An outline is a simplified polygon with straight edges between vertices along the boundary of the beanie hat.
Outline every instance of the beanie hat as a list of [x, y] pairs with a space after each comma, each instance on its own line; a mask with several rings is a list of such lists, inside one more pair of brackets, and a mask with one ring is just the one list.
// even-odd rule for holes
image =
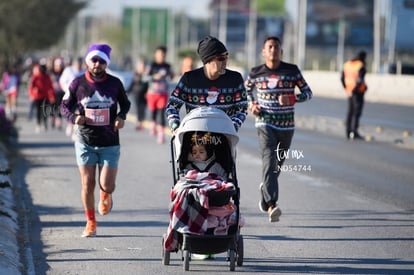
[[87, 62], [93, 58], [93, 57], [97, 56], [101, 58], [106, 61], [106, 62], [109, 66], [110, 60], [110, 56], [111, 48], [109, 45], [105, 44], [93, 44], [89, 46], [88, 52], [85, 58], [86, 62]]
[[223, 43], [221, 42], [216, 38], [211, 36], [208, 36], [204, 38], [204, 39], [200, 41], [198, 47], [197, 52], [200, 57], [201, 61], [205, 64], [211, 61], [215, 56], [220, 55], [226, 52], [227, 52], [227, 50]]

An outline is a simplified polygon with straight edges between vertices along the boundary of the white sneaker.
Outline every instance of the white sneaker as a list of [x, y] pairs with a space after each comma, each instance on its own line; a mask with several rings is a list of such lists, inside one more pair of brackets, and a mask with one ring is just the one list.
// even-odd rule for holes
[[268, 214], [269, 212], [269, 221], [272, 222], [278, 222], [280, 217], [282, 213], [280, 208], [277, 205], [273, 207], [269, 207]]
[[191, 258], [195, 260], [200, 260], [213, 259], [215, 258], [214, 254], [191, 254]]

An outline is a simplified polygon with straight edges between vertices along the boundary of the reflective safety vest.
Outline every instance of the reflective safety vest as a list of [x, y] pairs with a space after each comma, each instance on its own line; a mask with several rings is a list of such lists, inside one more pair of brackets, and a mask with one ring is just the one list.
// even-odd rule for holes
[[[345, 89], [348, 95], [351, 96], [353, 91], [357, 84], [357, 82], [359, 78], [359, 72], [361, 68], [363, 68], [364, 64], [362, 61], [358, 60], [353, 60], [346, 62], [344, 65], [344, 70], [343, 68], [344, 73]], [[358, 88], [358, 92], [361, 93], [365, 92], [368, 89], [364, 81]]]

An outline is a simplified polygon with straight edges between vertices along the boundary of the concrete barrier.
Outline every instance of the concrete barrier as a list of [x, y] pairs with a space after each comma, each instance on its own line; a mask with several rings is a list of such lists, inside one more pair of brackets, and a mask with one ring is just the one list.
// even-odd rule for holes
[[[371, 74], [366, 74], [366, 80], [368, 88], [365, 97], [366, 101], [382, 103], [395, 104], [414, 106], [414, 76], [408, 75]], [[346, 95], [340, 80], [340, 72], [316, 71], [303, 71], [303, 75], [310, 86], [315, 96], [331, 97], [333, 98], [346, 99]]]

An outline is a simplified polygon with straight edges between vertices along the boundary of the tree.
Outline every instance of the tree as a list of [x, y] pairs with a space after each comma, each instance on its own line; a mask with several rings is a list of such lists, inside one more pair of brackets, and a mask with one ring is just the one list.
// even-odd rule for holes
[[285, 13], [285, 0], [258, 0], [256, 4], [258, 13], [262, 15], [274, 15], [272, 16], [279, 15], [284, 15]]
[[56, 43], [65, 33], [65, 29], [70, 21], [86, 4], [86, 0], [15, 0], [11, 1], [0, 1], [0, 64], [6, 65], [17, 61], [20, 56], [28, 51], [44, 49]]

